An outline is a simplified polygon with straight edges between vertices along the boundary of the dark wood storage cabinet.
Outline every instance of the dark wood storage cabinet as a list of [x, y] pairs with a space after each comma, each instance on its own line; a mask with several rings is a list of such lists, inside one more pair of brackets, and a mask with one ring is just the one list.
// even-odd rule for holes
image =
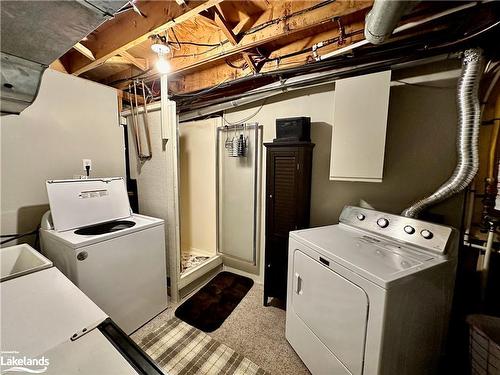
[[290, 231], [309, 227], [310, 211], [311, 177], [313, 144], [309, 142], [274, 142], [264, 144], [267, 148], [266, 171], [266, 212], [265, 245], [264, 303], [267, 307], [269, 297], [276, 297], [285, 302], [286, 298], [288, 255], [288, 237]]

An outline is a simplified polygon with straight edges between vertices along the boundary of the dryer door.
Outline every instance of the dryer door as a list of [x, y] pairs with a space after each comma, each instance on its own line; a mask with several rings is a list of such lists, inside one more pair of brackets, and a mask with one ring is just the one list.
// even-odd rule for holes
[[349, 371], [353, 374], [362, 374], [368, 311], [368, 298], [364, 290], [336, 273], [326, 266], [296, 249], [294, 256], [292, 307], [297, 315]]

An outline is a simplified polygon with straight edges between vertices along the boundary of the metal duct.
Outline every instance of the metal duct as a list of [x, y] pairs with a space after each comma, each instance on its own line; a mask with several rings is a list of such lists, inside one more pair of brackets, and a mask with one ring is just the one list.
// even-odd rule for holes
[[375, 0], [371, 11], [367, 14], [365, 22], [365, 39], [373, 44], [380, 44], [387, 40], [391, 35], [404, 14], [411, 10], [420, 1], [407, 1], [385, 0]]
[[458, 162], [452, 176], [431, 195], [417, 202], [402, 212], [402, 215], [408, 217], [417, 217], [421, 211], [432, 205], [442, 201], [463, 190], [471, 183], [479, 167], [478, 139], [479, 135], [481, 110], [478, 94], [479, 84], [483, 70], [483, 62], [482, 51], [479, 49], [470, 49], [465, 51], [462, 63], [462, 71], [459, 79], [457, 93], [458, 121], [457, 146]]
[[35, 100], [43, 73], [49, 64], [61, 56], [83, 38], [112, 16], [113, 13], [128, 2], [124, 0], [113, 0], [103, 1], [99, 0], [43, 1], [24, 1], [2, 0], [0, 8], [1, 18], [1, 88], [0, 104], [1, 114], [18, 114], [27, 107]]

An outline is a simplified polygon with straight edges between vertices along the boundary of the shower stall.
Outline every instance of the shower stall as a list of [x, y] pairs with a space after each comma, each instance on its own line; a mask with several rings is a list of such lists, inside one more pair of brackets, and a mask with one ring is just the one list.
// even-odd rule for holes
[[256, 273], [257, 269], [258, 208], [261, 154], [261, 127], [257, 124], [240, 124], [224, 125], [220, 117], [181, 123], [178, 127], [179, 224], [180, 228], [179, 271], [179, 291], [222, 265], [248, 272]]
[[[139, 213], [164, 219], [166, 227], [167, 265], [171, 296], [174, 301], [188, 293], [222, 267], [230, 268], [257, 274], [259, 261], [258, 241], [260, 210], [260, 173], [262, 161], [262, 127], [257, 124], [224, 124], [222, 117], [179, 123], [168, 130], [171, 138], [165, 139], [162, 133], [162, 115], [159, 104], [154, 103], [135, 111], [123, 111], [122, 116], [126, 117], [129, 148], [127, 152], [130, 159], [130, 179], [137, 182]], [[139, 150], [149, 155], [144, 157]]]

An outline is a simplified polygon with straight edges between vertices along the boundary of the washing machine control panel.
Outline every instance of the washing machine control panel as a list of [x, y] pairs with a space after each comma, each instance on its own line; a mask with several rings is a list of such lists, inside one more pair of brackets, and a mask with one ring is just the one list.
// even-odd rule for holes
[[340, 222], [360, 229], [369, 231], [389, 237], [394, 240], [411, 244], [425, 249], [441, 255], [446, 254], [450, 246], [453, 239], [455, 230], [450, 227], [427, 222], [412, 218], [380, 212], [374, 210], [351, 206], [345, 206], [340, 217]]

